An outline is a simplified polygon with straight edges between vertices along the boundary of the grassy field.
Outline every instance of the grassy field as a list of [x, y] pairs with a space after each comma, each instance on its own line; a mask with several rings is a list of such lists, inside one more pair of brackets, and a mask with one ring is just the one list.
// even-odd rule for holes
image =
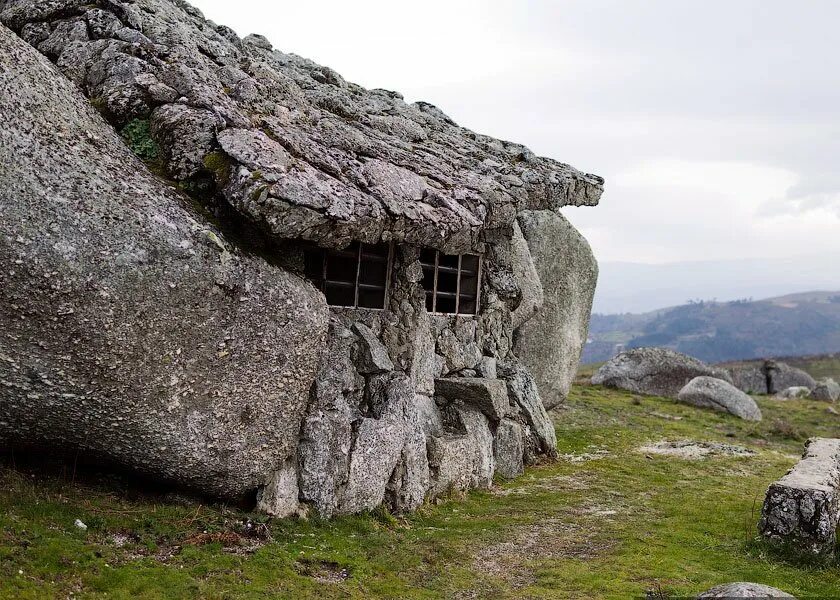
[[[814, 567], [792, 563], [755, 540], [755, 526], [766, 486], [796, 462], [806, 436], [840, 436], [840, 417], [822, 403], [807, 400], [787, 401], [758, 398], [765, 420], [753, 425], [727, 415], [690, 408], [665, 399], [645, 398], [595, 387], [576, 386], [566, 407], [555, 415], [562, 456], [559, 461], [529, 469], [525, 476], [490, 490], [428, 506], [415, 515], [397, 518], [381, 513], [330, 521], [270, 521], [226, 507], [193, 504], [150, 493], [114, 476], [26, 469], [0, 466], [0, 598], [441, 598], [629, 598], [652, 590], [662, 598], [692, 595], [720, 583], [744, 579], [776, 586], [801, 597], [840, 595], [840, 571], [836, 566]], [[662, 440], [697, 440], [741, 446], [755, 453], [747, 456], [716, 455], [698, 461], [657, 454], [638, 448]], [[77, 518], [89, 526], [84, 532], [73, 524]]]

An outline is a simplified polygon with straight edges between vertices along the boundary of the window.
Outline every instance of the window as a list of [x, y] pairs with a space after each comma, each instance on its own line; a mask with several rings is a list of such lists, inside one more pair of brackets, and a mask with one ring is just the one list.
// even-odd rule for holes
[[423, 286], [426, 293], [426, 307], [429, 312], [475, 315], [478, 310], [480, 270], [480, 257], [476, 255], [447, 255], [431, 249], [426, 249], [421, 252], [420, 262], [423, 268]]
[[307, 276], [325, 295], [328, 304], [337, 306], [384, 309], [389, 285], [392, 257], [392, 246], [386, 243], [371, 245], [356, 242], [344, 250], [313, 249], [305, 252], [305, 271]]

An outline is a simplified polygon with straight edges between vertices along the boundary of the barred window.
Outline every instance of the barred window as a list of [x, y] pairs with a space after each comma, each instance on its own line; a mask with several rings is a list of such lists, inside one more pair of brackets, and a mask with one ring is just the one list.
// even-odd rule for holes
[[447, 255], [432, 249], [426, 249], [421, 252], [420, 262], [423, 268], [423, 287], [426, 292], [426, 307], [429, 312], [471, 315], [478, 313], [481, 258], [477, 255]]
[[391, 244], [383, 243], [375, 245], [356, 243], [343, 250], [312, 249], [305, 252], [305, 270], [307, 277], [325, 294], [328, 305], [363, 308], [384, 309], [388, 292], [393, 252]]

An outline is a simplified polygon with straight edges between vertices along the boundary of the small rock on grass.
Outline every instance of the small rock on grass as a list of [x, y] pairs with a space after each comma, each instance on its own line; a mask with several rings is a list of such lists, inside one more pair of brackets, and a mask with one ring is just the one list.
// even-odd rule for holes
[[794, 599], [795, 597], [776, 588], [771, 587], [759, 584], [743, 582], [738, 582], [717, 586], [699, 595], [697, 599], [716, 598], [736, 599], [747, 598], [775, 598]]

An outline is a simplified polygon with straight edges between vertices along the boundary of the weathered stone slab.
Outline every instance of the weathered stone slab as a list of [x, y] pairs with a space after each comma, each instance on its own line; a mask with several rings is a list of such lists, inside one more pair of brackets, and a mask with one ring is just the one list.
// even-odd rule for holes
[[435, 380], [435, 393], [451, 402], [467, 404], [477, 408], [488, 417], [496, 421], [500, 420], [509, 411], [509, 401], [507, 387], [504, 381], [498, 379], [470, 378], [440, 378]]
[[356, 355], [356, 365], [359, 372], [365, 374], [383, 373], [394, 369], [394, 364], [390, 358], [386, 348], [370, 328], [362, 323], [354, 323], [353, 328], [360, 337], [360, 341]]
[[522, 425], [515, 421], [508, 419], [502, 419], [497, 428], [494, 443], [494, 452], [496, 463], [496, 473], [503, 478], [512, 479], [522, 474], [524, 470], [525, 437]]
[[428, 446], [428, 457], [432, 487], [431, 492], [434, 497], [455, 490], [466, 490], [472, 488], [487, 488], [491, 486], [495, 468], [495, 462], [493, 450], [493, 437], [486, 417], [474, 409], [455, 410], [465, 432], [459, 435], [448, 435], [430, 438]]
[[840, 439], [812, 438], [806, 443], [803, 459], [783, 477], [771, 485], [766, 494], [759, 526], [760, 533], [767, 539], [789, 545], [805, 554], [830, 556], [834, 554], [836, 542], [836, 530], [840, 506]]

